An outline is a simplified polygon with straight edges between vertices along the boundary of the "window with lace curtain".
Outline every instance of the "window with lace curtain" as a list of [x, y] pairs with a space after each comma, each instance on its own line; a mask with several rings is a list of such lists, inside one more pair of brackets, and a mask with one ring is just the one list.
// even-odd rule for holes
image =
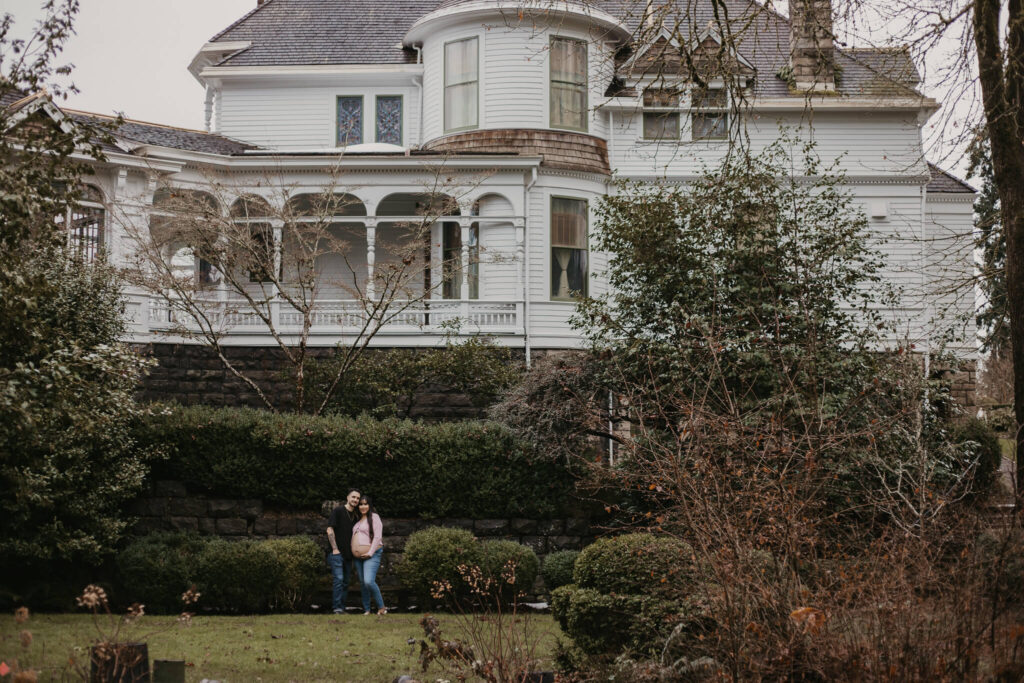
[[587, 242], [588, 204], [586, 200], [558, 197], [553, 197], [551, 208], [551, 299], [569, 301], [588, 295], [588, 255]]
[[585, 132], [587, 128], [587, 41], [560, 37], [553, 37], [550, 46], [550, 119], [552, 128], [566, 128]]

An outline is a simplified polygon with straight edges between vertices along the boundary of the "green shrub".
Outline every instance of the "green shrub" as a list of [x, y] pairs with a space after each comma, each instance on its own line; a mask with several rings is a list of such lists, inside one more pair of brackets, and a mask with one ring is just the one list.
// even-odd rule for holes
[[693, 551], [688, 545], [676, 539], [645, 534], [629, 534], [599, 540], [584, 549], [576, 560], [573, 578], [580, 588], [594, 589], [602, 593], [647, 595], [671, 599], [687, 595], [697, 582], [698, 576], [693, 564]]
[[402, 561], [397, 570], [399, 578], [403, 585], [425, 604], [431, 604], [437, 601], [431, 594], [434, 589], [434, 581], [449, 582], [458, 597], [467, 595], [462, 575], [457, 568], [461, 565], [480, 565], [482, 558], [480, 545], [469, 531], [442, 527], [431, 527], [416, 532], [409, 536], [404, 551]]
[[199, 556], [197, 582], [201, 597], [201, 605], [206, 608], [227, 612], [249, 613], [266, 611], [273, 602], [282, 574], [275, 552], [264, 543], [245, 540], [235, 541], [213, 539], [208, 541]]
[[308, 606], [324, 570], [323, 550], [309, 536], [297, 536], [293, 537], [270, 540], [260, 543], [274, 556], [279, 572], [277, 585], [272, 598], [271, 607], [276, 611], [294, 611]]
[[661, 647], [672, 630], [692, 612], [686, 601], [675, 602], [650, 596], [623, 594], [610, 594], [571, 584], [556, 589], [552, 594], [551, 607], [552, 614], [562, 629], [580, 649], [589, 654], [611, 654], [623, 651], [647, 653]]
[[992, 408], [987, 410], [985, 420], [988, 425], [998, 433], [1011, 436], [1016, 433], [1016, 419], [1014, 411], [1012, 407], [1000, 407], [998, 408]]
[[132, 540], [117, 556], [116, 563], [124, 600], [145, 603], [147, 611], [155, 613], [178, 613], [184, 608], [180, 597], [196, 580], [199, 558], [207, 541], [194, 534], [170, 533], [156, 533]]
[[976, 460], [976, 467], [970, 492], [975, 495], [984, 494], [992, 488], [1002, 462], [1002, 453], [998, 437], [994, 429], [983, 421], [975, 418], [971, 418], [952, 427], [949, 436], [951, 443], [962, 446], [964, 455], [963, 464], [967, 466]]
[[566, 550], [552, 553], [546, 556], [543, 563], [542, 574], [547, 590], [552, 591], [562, 586], [572, 583], [575, 563], [580, 553], [574, 550]]
[[[445, 390], [461, 394], [474, 408], [481, 409], [494, 402], [499, 395], [518, 379], [522, 371], [521, 364], [516, 362], [510, 349], [498, 346], [486, 337], [472, 337], [460, 343], [448, 343], [445, 348], [419, 349], [409, 348], [371, 349], [361, 354], [345, 375], [345, 380], [334, 392], [327, 406], [326, 413], [355, 416], [365, 413], [377, 418], [413, 416], [418, 412], [427, 391]], [[311, 400], [321, 402], [324, 389], [337, 374], [341, 360], [336, 358], [310, 360], [306, 367], [307, 388]]]
[[[540, 564], [538, 557], [531, 548], [513, 541], [499, 540], [493, 540], [481, 543], [482, 568], [486, 574], [499, 581], [504, 596], [510, 600], [519, 595], [528, 592], [533, 586], [539, 572]], [[511, 584], [506, 584], [502, 577], [506, 564], [511, 561], [515, 566], [515, 582]]]
[[646, 534], [631, 534], [600, 540], [584, 549], [576, 559], [573, 573], [574, 583], [559, 587], [552, 592], [551, 607], [553, 616], [581, 650], [589, 654], [615, 654], [624, 651], [646, 653], [661, 645], [677, 625], [684, 622], [701, 623], [701, 616], [697, 596], [700, 591], [700, 573], [695, 565], [692, 548], [677, 539]]
[[351, 485], [373, 491], [383, 517], [413, 516], [486, 518], [515, 516], [542, 519], [560, 514], [574, 487], [571, 473], [561, 464], [533, 459], [529, 448], [517, 440], [507, 428], [488, 422], [426, 424], [409, 421], [270, 413], [253, 409], [198, 407], [155, 408], [139, 420], [133, 434], [141, 446], [165, 446], [171, 457], [154, 468], [154, 477], [181, 481], [196, 491], [237, 498], [259, 498], [270, 504], [311, 507], [336, 497]]

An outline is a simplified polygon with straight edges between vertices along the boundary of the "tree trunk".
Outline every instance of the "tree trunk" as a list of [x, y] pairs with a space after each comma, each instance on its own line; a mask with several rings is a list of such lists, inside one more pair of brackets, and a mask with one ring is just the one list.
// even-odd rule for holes
[[994, 179], [999, 193], [1006, 244], [1006, 274], [1011, 343], [1014, 361], [1013, 369], [1015, 414], [1017, 423], [1016, 448], [1018, 455], [1015, 476], [1018, 510], [1024, 499], [1024, 96], [1024, 13], [1021, 0], [1010, 0], [1007, 4], [1007, 22], [1005, 51], [1000, 42], [1000, 16], [1002, 8], [1000, 0], [976, 0], [974, 10], [974, 38], [978, 56], [979, 78], [988, 133], [991, 144]]

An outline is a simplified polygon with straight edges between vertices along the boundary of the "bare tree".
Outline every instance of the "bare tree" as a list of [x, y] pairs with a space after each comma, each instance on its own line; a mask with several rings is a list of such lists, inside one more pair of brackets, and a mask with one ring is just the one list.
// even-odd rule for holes
[[[374, 226], [365, 230], [362, 223], [386, 220], [367, 216], [365, 208], [343, 183], [340, 171], [332, 171], [317, 193], [299, 194], [280, 178], [266, 178], [260, 185], [271, 189], [268, 197], [247, 192], [227, 177], [208, 174], [203, 183], [186, 188], [158, 187], [146, 226], [123, 220], [134, 249], [135, 266], [128, 271], [128, 280], [158, 298], [160, 312], [169, 325], [164, 334], [200, 342], [214, 352], [227, 371], [246, 384], [270, 410], [287, 406], [320, 414], [361, 353], [384, 328], [431, 298], [447, 279], [463, 277], [458, 256], [449, 263], [430, 263], [430, 230], [434, 222], [459, 213], [459, 204], [478, 181], [456, 181], [441, 167], [434, 168], [415, 199], [415, 213], [388, 223], [390, 239], [373, 241]], [[271, 337], [289, 369], [294, 396], [275, 397], [254, 375], [226, 351], [225, 341], [240, 330]], [[308, 402], [305, 374], [315, 326], [330, 325], [343, 330], [335, 362], [314, 404]], [[437, 268], [441, 277], [430, 278], [431, 268]]]

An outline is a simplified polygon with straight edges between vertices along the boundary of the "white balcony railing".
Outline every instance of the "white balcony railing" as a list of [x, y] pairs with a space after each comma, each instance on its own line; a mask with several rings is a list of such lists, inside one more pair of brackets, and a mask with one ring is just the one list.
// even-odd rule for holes
[[[386, 311], [376, 314], [383, 320], [378, 334], [440, 333], [457, 329], [466, 334], [521, 334], [523, 326], [523, 305], [521, 301], [465, 300], [427, 300], [414, 302], [393, 302]], [[316, 302], [310, 314], [310, 334], [340, 336], [355, 334], [363, 329], [368, 315], [361, 302], [353, 300], [324, 300]], [[211, 301], [203, 307], [206, 324], [223, 333], [255, 335], [270, 333], [265, 321], [242, 302]], [[201, 327], [192, 316], [172, 306], [164, 298], [152, 296], [141, 308], [148, 311], [146, 321], [149, 332], [172, 332], [184, 329], [199, 331]], [[265, 309], [279, 335], [297, 335], [303, 327], [303, 313], [283, 302], [274, 302]]]

